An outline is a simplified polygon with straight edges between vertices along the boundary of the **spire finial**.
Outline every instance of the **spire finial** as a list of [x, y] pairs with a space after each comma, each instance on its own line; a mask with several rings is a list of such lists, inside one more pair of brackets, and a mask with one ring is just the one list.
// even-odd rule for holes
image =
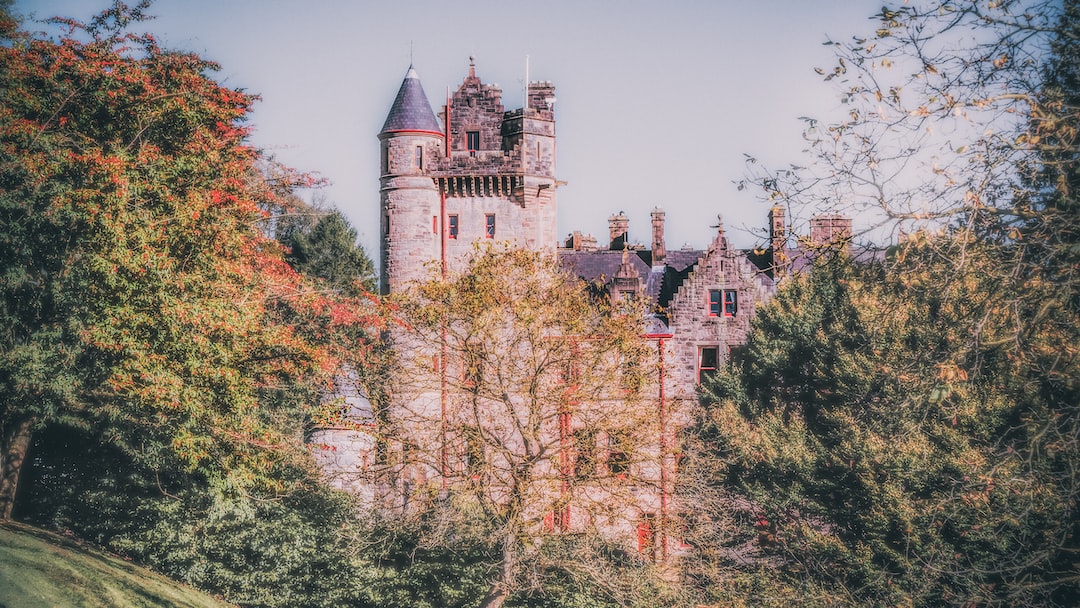
[[475, 69], [475, 58], [472, 54], [469, 57], [469, 78], [476, 78]]
[[410, 40], [410, 67], [412, 67], [414, 62], [414, 41]]

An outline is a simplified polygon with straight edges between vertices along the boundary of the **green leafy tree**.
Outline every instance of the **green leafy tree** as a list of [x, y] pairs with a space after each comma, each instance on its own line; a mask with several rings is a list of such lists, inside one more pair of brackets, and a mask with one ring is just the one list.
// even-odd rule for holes
[[[281, 246], [262, 232], [272, 213], [288, 207], [288, 189], [312, 180], [273, 164], [248, 144], [244, 121], [255, 97], [222, 86], [211, 77], [217, 66], [194, 55], [161, 48], [151, 35], [130, 34], [127, 26], [146, 17], [147, 1], [132, 7], [117, 2], [88, 23], [54, 18], [64, 33], [56, 40], [21, 31], [4, 13], [0, 58], [0, 242], [6, 251], [0, 262], [0, 513], [6, 519], [17, 506], [20, 517], [74, 531], [176, 577], [248, 605], [338, 605], [364, 597], [355, 584], [364, 568], [345, 544], [353, 507], [319, 484], [301, 439], [305, 423], [318, 416], [316, 399], [349, 356], [361, 358], [366, 342], [356, 340], [357, 328], [375, 320], [364, 306], [343, 294], [330, 293], [288, 266]], [[23, 492], [16, 493], [29, 446], [33, 446]], [[332, 585], [320, 577], [320, 568], [343, 577]]]
[[[713, 521], [691, 526], [691, 538], [714, 558], [696, 571], [720, 598], [756, 587], [750, 603], [783, 604], [781, 592], [823, 605], [1073, 605], [1080, 596], [1075, 567], [1078, 482], [1071, 466], [1080, 456], [1076, 440], [1078, 392], [1030, 365], [1059, 365], [1060, 354], [1076, 336], [1076, 316], [1057, 315], [1025, 334], [1026, 349], [1016, 350], [1012, 317], [987, 312], [1006, 294], [989, 270], [1000, 261], [997, 248], [956, 241], [953, 252], [967, 254], [969, 263], [988, 270], [962, 282], [951, 280], [952, 264], [935, 261], [945, 245], [938, 238], [887, 267], [851, 267], [841, 260], [821, 264], [809, 277], [794, 278], [758, 316], [747, 348], [710, 388], [700, 443], [692, 451], [717, 484], [724, 486], [728, 508], [691, 512], [690, 517], [726, 518], [723, 536], [712, 534]], [[977, 327], [981, 341], [972, 347], [969, 336]]]
[[814, 278], [793, 280], [761, 316], [743, 359], [714, 386], [708, 411], [705, 453], [725, 461], [720, 478], [739, 509], [716, 515], [742, 545], [711, 541], [724, 568], [700, 568], [707, 578], [756, 588], [765, 596], [794, 591], [821, 604], [1006, 605], [1068, 606], [1077, 603], [1076, 547], [1080, 416], [1078, 353], [1076, 168], [1078, 39], [1076, 1], [944, 1], [885, 6], [875, 34], [835, 43], [837, 66], [820, 73], [840, 87], [849, 114], [835, 123], [809, 121], [807, 133], [815, 163], [752, 178], [795, 211], [819, 209], [822, 200], [842, 210], [875, 214], [881, 225], [902, 232], [884, 269], [818, 270]]
[[[341, 213], [336, 209], [326, 213], [320, 213], [315, 221], [291, 222], [278, 238], [291, 249], [286, 258], [298, 271], [321, 280], [340, 293], [356, 296], [377, 291], [377, 280], [372, 261], [357, 242], [358, 234]], [[304, 217], [308, 221], [314, 218]]]

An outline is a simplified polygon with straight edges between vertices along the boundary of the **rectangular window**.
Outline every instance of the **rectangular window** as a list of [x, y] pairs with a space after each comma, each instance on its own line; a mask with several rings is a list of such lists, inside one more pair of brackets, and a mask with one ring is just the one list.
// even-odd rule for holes
[[653, 514], [643, 514], [641, 519], [638, 524], [637, 531], [638, 551], [652, 561], [656, 560], [655, 517]]
[[389, 174], [389, 154], [388, 145], [384, 144], [381, 150], [382, 154], [381, 156], [382, 166], [382, 170], [383, 174]]
[[465, 359], [462, 371], [462, 381], [465, 388], [474, 390], [481, 384], [483, 376], [483, 362], [479, 354], [472, 352], [466, 352]]
[[463, 465], [464, 473], [473, 479], [479, 479], [484, 471], [485, 461], [485, 452], [483, 442], [478, 430], [470, 428], [464, 433], [464, 446]]
[[610, 475], [620, 479], [625, 479], [629, 472], [630, 466], [630, 456], [627, 451], [627, 443], [625, 438], [617, 435], [609, 436], [609, 449], [607, 457], [607, 467]]
[[573, 433], [574, 443], [574, 476], [580, 480], [590, 479], [596, 476], [596, 431], [584, 429], [579, 429]]
[[543, 525], [544, 531], [548, 533], [561, 532], [565, 532], [569, 531], [571, 522], [570, 519], [570, 505], [565, 506], [546, 513], [543, 519]]
[[718, 367], [719, 357], [719, 347], [715, 346], [701, 347], [699, 352], [698, 377], [699, 384], [703, 384], [714, 376]]
[[495, 215], [493, 214], [486, 214], [485, 218], [486, 220], [485, 233], [485, 237], [491, 239], [495, 238], [495, 228], [496, 230]]
[[478, 131], [469, 131], [466, 133], [467, 139], [467, 149], [471, 156], [476, 156], [477, 151], [480, 149], [480, 135]]
[[458, 239], [458, 215], [448, 215], [448, 238], [453, 239]]
[[432, 221], [433, 234], [438, 234], [438, 216], [433, 216]]
[[416, 146], [414, 156], [414, 165], [416, 169], [421, 170], [423, 169], [423, 146]]
[[708, 290], [708, 315], [711, 317], [717, 317], [721, 315], [722, 309], [722, 294], [721, 290]]
[[738, 305], [737, 296], [737, 290], [724, 290], [724, 317], [736, 317]]

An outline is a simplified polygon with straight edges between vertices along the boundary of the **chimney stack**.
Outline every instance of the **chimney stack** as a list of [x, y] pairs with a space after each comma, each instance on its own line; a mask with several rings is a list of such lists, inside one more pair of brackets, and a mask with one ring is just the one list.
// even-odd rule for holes
[[664, 233], [665, 212], [657, 206], [651, 213], [652, 225], [652, 265], [655, 267], [664, 265], [666, 254], [665, 238]]
[[852, 219], [842, 215], [819, 215], [811, 218], [810, 225], [810, 241], [812, 246], [819, 247], [828, 247], [837, 245], [849, 240], [852, 235]]
[[609, 245], [609, 250], [622, 250], [627, 243], [627, 238], [629, 219], [621, 210], [617, 215], [613, 215], [609, 217], [609, 234], [610, 238]]
[[786, 214], [785, 209], [778, 205], [771, 208], [768, 216], [770, 227], [770, 253], [772, 261], [772, 270], [775, 278], [780, 278], [785, 274], [787, 259], [786, 251], [787, 247]]

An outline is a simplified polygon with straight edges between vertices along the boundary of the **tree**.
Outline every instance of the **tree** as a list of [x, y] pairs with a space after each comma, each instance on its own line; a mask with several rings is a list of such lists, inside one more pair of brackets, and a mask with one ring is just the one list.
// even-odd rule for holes
[[281, 249], [259, 229], [282, 191], [306, 179], [288, 171], [276, 184], [265, 178], [263, 157], [245, 142], [247, 130], [242, 124], [254, 97], [219, 85], [207, 75], [217, 66], [194, 55], [161, 49], [152, 36], [127, 33], [126, 26], [144, 17], [146, 1], [132, 8], [118, 2], [88, 24], [56, 18], [67, 34], [56, 42], [11, 29], [0, 47], [4, 69], [0, 125], [0, 236], [8, 253], [2, 260], [0, 387], [3, 394], [0, 505], [4, 517], [11, 513], [18, 476], [32, 433], [54, 423], [89, 430], [155, 471], [173, 468], [196, 474], [230, 491], [282, 491], [281, 481], [266, 473], [292, 458], [306, 458], [293, 436], [309, 413], [301, 399], [275, 399], [291, 391], [324, 384], [341, 359], [332, 341], [314, 339], [295, 323], [280, 323], [283, 306], [320, 325], [333, 327], [364, 322], [349, 301], [330, 299], [311, 289], [283, 260]]
[[[1079, 118], [1077, 110], [1077, 7], [1075, 1], [1011, 0], [1000, 1], [944, 0], [885, 5], [877, 16], [880, 24], [874, 34], [825, 43], [834, 49], [838, 62], [830, 69], [817, 69], [837, 90], [848, 109], [844, 118], [830, 122], [804, 117], [811, 160], [774, 172], [756, 167], [742, 185], [758, 184], [773, 203], [787, 204], [795, 214], [819, 211], [823, 205], [854, 214], [872, 224], [863, 234], [878, 241], [905, 235], [940, 234], [942, 230], [962, 231], [976, 241], [986, 240], [1015, 247], [1010, 262], [1001, 264], [1001, 278], [1041, 274], [1064, 289], [1076, 291], [1071, 244], [1076, 242], [1073, 171]], [[1040, 262], [1048, 254], [1051, 265]]]
[[429, 503], [447, 513], [477, 511], [487, 524], [485, 545], [491, 549], [492, 567], [486, 579], [487, 594], [479, 605], [496, 607], [549, 580], [553, 572], [586, 572], [597, 564], [555, 559], [556, 535], [571, 532], [593, 533], [605, 526], [634, 529], [643, 492], [655, 494], [657, 451], [656, 413], [640, 398], [647, 373], [648, 350], [640, 336], [641, 316], [611, 310], [604, 301], [593, 299], [577, 280], [554, 269], [550, 259], [538, 253], [490, 249], [480, 249], [463, 270], [421, 283], [396, 303], [403, 327], [393, 336], [400, 366], [394, 381], [388, 424], [399, 457], [391, 460], [399, 492], [419, 510]]
[[357, 242], [358, 236], [356, 231], [336, 208], [328, 212], [322, 212], [312, 207], [300, 221], [288, 222], [277, 236], [290, 250], [286, 258], [298, 271], [326, 282], [332, 288], [350, 296], [358, 296], [365, 292], [370, 293], [377, 289], [377, 281], [373, 263]]
[[[831, 124], [807, 119], [813, 164], [751, 177], [773, 198], [796, 210], [819, 209], [821, 202], [855, 212], [872, 210], [882, 225], [901, 235], [880, 278], [837, 276], [842, 294], [825, 316], [806, 288], [791, 284], [784, 311], [763, 319], [745, 363], [717, 388], [713, 423], [751, 451], [733, 457], [754, 480], [767, 471], [788, 482], [757, 504], [774, 506], [761, 538], [783, 548], [783, 567], [819, 572], [817, 590], [848, 601], [1049, 605], [1076, 603], [1075, 540], [1079, 480], [1071, 464], [1078, 459], [1078, 353], [1076, 168], [1078, 43], [1076, 1], [943, 1], [883, 7], [875, 35], [834, 43], [838, 65], [820, 73], [840, 86], [849, 116]], [[867, 394], [881, 397], [887, 409], [865, 402]], [[785, 358], [784, 348], [802, 348], [799, 357]], [[934, 420], [947, 422], [949, 433], [933, 428]], [[917, 456], [903, 471], [894, 463]], [[764, 460], [754, 469], [748, 453]]]
[[[363, 360], [365, 330], [377, 321], [360, 301], [326, 289], [286, 264], [283, 248], [263, 232], [276, 213], [289, 210], [291, 188], [313, 181], [277, 164], [249, 145], [244, 121], [255, 97], [220, 85], [211, 76], [217, 66], [194, 55], [160, 48], [152, 36], [131, 34], [127, 26], [144, 18], [148, 2], [131, 7], [118, 2], [88, 23], [55, 18], [65, 35], [55, 40], [24, 32], [4, 18], [0, 33], [0, 239], [7, 253], [0, 257], [0, 428], [0, 513], [70, 530], [187, 582], [246, 604], [303, 606], [362, 603], [365, 591], [357, 585], [371, 569], [347, 543], [356, 521], [351, 503], [321, 485], [301, 438], [306, 423], [320, 415], [317, 395], [326, 391], [345, 360]], [[320, 577], [338, 572], [342, 581]]]
[[[819, 605], [955, 605], [1073, 606], [1080, 596], [1075, 567], [1078, 485], [1071, 466], [1080, 456], [1076, 438], [1076, 398], [1050, 388], [1055, 379], [1041, 378], [1023, 365], [1031, 353], [1017, 354], [1010, 317], [986, 315], [986, 307], [1002, 295], [991, 270], [998, 261], [994, 246], [954, 243], [954, 253], [965, 251], [973, 267], [985, 269], [962, 283], [948, 279], [953, 265], [934, 261], [944, 245], [938, 242], [884, 267], [851, 267], [840, 260], [821, 264], [811, 276], [795, 278], [760, 313], [745, 351], [711, 388], [701, 442], [688, 458], [707, 468], [715, 484], [727, 489], [728, 510], [713, 509], [724, 522], [723, 536], [709, 535], [710, 522], [690, 526], [692, 542], [712, 551], [715, 560], [697, 571], [719, 597], [756, 587], [751, 603], [781, 605], [797, 593]], [[1064, 318], [1029, 332], [1025, 339], [1035, 349], [1063, 347], [1070, 331]], [[982, 343], [971, 349], [967, 335], [978, 324]], [[710, 510], [691, 512], [691, 521]]]

